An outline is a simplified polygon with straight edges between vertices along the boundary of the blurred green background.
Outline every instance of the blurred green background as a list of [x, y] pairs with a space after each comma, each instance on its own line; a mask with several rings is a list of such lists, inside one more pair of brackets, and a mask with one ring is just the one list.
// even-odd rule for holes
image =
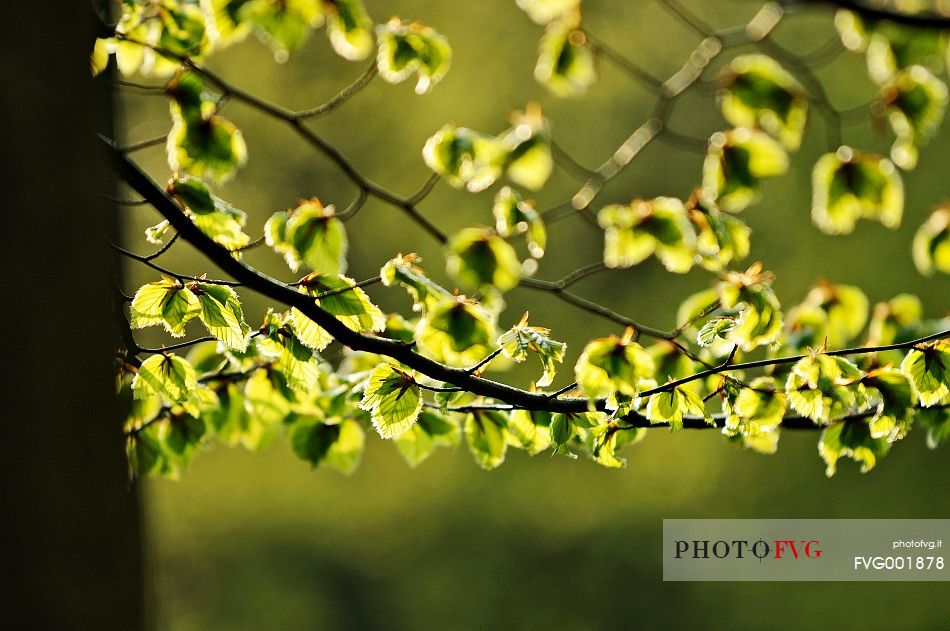
[[[370, 437], [362, 467], [350, 479], [328, 470], [312, 471], [281, 442], [258, 454], [218, 446], [198, 456], [179, 481], [144, 481], [150, 609], [156, 629], [245, 629], [724, 628], [946, 628], [950, 607], [945, 583], [812, 584], [662, 583], [659, 551], [663, 517], [947, 517], [950, 463], [944, 451], [927, 451], [921, 434], [912, 434], [868, 475], [845, 462], [834, 479], [827, 479], [816, 449], [817, 433], [785, 433], [777, 455], [766, 457], [734, 447], [713, 432], [655, 432], [625, 452], [628, 468], [610, 471], [588, 462], [510, 452], [508, 462], [490, 474], [477, 468], [465, 448], [439, 451], [415, 471], [406, 466], [391, 445]], [[541, 30], [511, 2], [367, 1], [377, 22], [394, 15], [425, 21], [447, 36], [454, 50], [453, 70], [431, 95], [416, 96], [408, 83], [392, 87], [378, 79], [344, 106], [313, 125], [373, 180], [408, 195], [429, 176], [419, 153], [427, 137], [447, 121], [493, 133], [506, 128], [506, 114], [534, 99], [542, 103], [557, 142], [584, 165], [597, 166], [651, 113], [655, 98], [612, 66], [600, 65], [600, 80], [583, 100], [556, 100], [531, 78]], [[923, 149], [920, 168], [905, 175], [907, 201], [903, 226], [894, 232], [864, 221], [850, 238], [824, 236], [809, 222], [810, 166], [827, 148], [822, 119], [814, 117], [790, 175], [765, 184], [762, 200], [742, 215], [753, 228], [753, 256], [776, 273], [775, 287], [784, 304], [794, 304], [817, 279], [859, 284], [875, 302], [905, 290], [922, 296], [929, 317], [947, 314], [950, 282], [918, 276], [910, 260], [910, 240], [932, 205], [944, 199], [950, 139], [947, 131]], [[219, 194], [250, 213], [249, 233], [257, 234], [268, 216], [312, 195], [345, 208], [356, 189], [325, 159], [283, 126], [234, 101], [225, 111], [242, 128], [249, 146], [249, 165]], [[254, 37], [216, 56], [208, 64], [240, 86], [294, 109], [322, 103], [359, 74], [365, 64], [343, 62], [331, 52], [323, 32], [315, 32], [304, 49], [280, 66]], [[659, 77], [680, 67], [698, 37], [651, 2], [584, 2], [585, 25], [591, 32]], [[706, 271], [670, 275], [652, 260], [632, 269], [595, 275], [576, 286], [577, 292], [652, 326], [672, 328], [678, 303], [713, 280]], [[419, 251], [432, 275], [444, 279], [439, 248], [396, 209], [372, 200], [348, 225], [351, 243], [349, 276], [367, 279], [397, 252]], [[702, 155], [654, 141], [593, 205], [659, 195], [686, 196], [699, 181]], [[568, 367], [587, 338], [617, 332], [616, 326], [530, 290], [511, 291], [501, 325], [508, 326], [526, 309], [569, 345]], [[552, 226], [550, 244], [537, 276], [551, 280], [601, 257], [602, 236], [585, 222], [571, 217]], [[446, 231], [490, 221], [492, 190], [473, 196], [440, 183], [421, 208]], [[874, 95], [860, 58], [844, 54], [818, 71], [838, 109], [861, 105]], [[816, 50], [833, 35], [829, 10], [785, 17], [775, 39], [800, 54]], [[123, 95], [123, 117], [127, 140], [165, 133], [170, 122], [162, 98]], [[692, 91], [676, 103], [674, 129], [702, 137], [724, 126], [709, 91]], [[694, 1], [689, 5], [717, 28], [741, 24], [751, 16], [758, 3]], [[886, 152], [889, 139], [861, 120], [843, 130], [847, 144]], [[561, 169], [537, 199], [539, 207], [562, 200], [580, 184]], [[129, 209], [126, 241], [144, 250], [143, 229], [158, 220], [146, 209]], [[168, 262], [181, 271], [215, 273], [198, 255], [177, 244]], [[263, 250], [249, 253], [249, 262], [286, 280], [293, 279], [277, 255]], [[384, 308], [406, 310], [404, 293], [374, 286], [369, 293]], [[139, 155], [159, 180], [168, 176], [160, 147]], [[256, 323], [266, 305], [247, 295], [248, 321]], [[152, 279], [142, 269], [130, 269], [130, 283]], [[722, 61], [752, 48], [742, 46], [723, 55]], [[567, 368], [556, 385], [570, 381]], [[505, 378], [525, 381], [516, 370]]]

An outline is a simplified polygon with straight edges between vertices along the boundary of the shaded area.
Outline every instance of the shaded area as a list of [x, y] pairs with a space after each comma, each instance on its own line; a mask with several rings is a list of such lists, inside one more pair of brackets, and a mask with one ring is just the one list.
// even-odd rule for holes
[[137, 493], [128, 487], [120, 417], [113, 393], [112, 359], [117, 343], [111, 312], [113, 272], [104, 240], [116, 232], [116, 214], [104, 196], [111, 185], [100, 164], [97, 132], [108, 131], [112, 125], [109, 94], [90, 83], [88, 55], [98, 25], [89, 2], [49, 4], [16, 2], [5, 7], [8, 22], [0, 62], [0, 114], [5, 122], [0, 150], [5, 168], [3, 242], [0, 253], [7, 297], [2, 316], [6, 356], [3, 390], [6, 457], [4, 461], [6, 547], [5, 566], [12, 569], [10, 602], [4, 621], [12, 628], [59, 629], [140, 629], [143, 624], [142, 571]]

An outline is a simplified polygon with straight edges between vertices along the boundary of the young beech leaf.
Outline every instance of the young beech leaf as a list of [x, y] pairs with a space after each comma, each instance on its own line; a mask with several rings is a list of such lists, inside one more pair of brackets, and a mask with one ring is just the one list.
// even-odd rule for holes
[[388, 287], [397, 284], [402, 285], [408, 292], [413, 302], [413, 311], [424, 311], [432, 308], [441, 301], [452, 296], [450, 292], [430, 279], [422, 268], [416, 264], [421, 260], [416, 254], [411, 253], [406, 255], [401, 254], [386, 263], [382, 268], [380, 274], [383, 285]]
[[745, 272], [728, 272], [716, 288], [721, 306], [726, 309], [735, 309], [738, 313], [735, 326], [728, 332], [728, 339], [745, 351], [750, 351], [759, 346], [773, 343], [782, 332], [782, 316], [781, 307], [771, 287], [772, 275], [768, 272], [763, 272], [760, 263], [756, 263]]
[[541, 327], [531, 326], [527, 324], [528, 313], [526, 312], [520, 322], [499, 337], [496, 342], [505, 356], [519, 363], [525, 361], [529, 351], [537, 353], [542, 363], [544, 370], [541, 378], [537, 380], [537, 386], [542, 387], [549, 386], [552, 382], [557, 370], [556, 364], [562, 363], [566, 349], [565, 343], [552, 340], [548, 335], [551, 330]]
[[950, 438], [950, 395], [943, 400], [941, 405], [921, 410], [918, 412], [917, 421], [921, 426], [927, 429], [927, 444], [931, 449], [935, 449], [942, 443]]
[[167, 220], [163, 220], [157, 224], [146, 229], [145, 232], [146, 239], [149, 243], [156, 244], [160, 244], [164, 242], [165, 235], [168, 231], [170, 227], [170, 222]]
[[757, 199], [759, 182], [764, 179], [784, 174], [788, 168], [788, 157], [781, 145], [765, 133], [745, 127], [741, 127], [724, 132], [718, 132], [711, 137], [703, 168], [703, 187], [705, 195], [716, 201], [721, 208], [729, 212], [739, 212]]
[[945, 339], [930, 343], [918, 345], [907, 354], [901, 364], [900, 369], [909, 378], [922, 406], [929, 407], [936, 405], [950, 393], [950, 340]]
[[913, 260], [919, 272], [924, 275], [930, 276], [936, 271], [946, 274], [950, 274], [950, 206], [941, 206], [934, 211], [923, 225], [916, 232], [913, 242]]
[[852, 232], [858, 219], [867, 218], [879, 221], [887, 228], [897, 228], [901, 221], [904, 204], [904, 192], [901, 177], [891, 161], [878, 155], [856, 151], [843, 145], [836, 152], [823, 155], [816, 163], [812, 173], [812, 221], [819, 229], [830, 234], [846, 234]]
[[171, 278], [163, 276], [161, 280], [144, 285], [137, 291], [131, 303], [130, 312], [130, 325], [134, 330], [154, 325], [161, 325], [174, 337], [184, 336], [186, 324], [199, 315], [201, 308], [198, 297], [188, 288]]
[[596, 73], [594, 55], [588, 45], [586, 35], [579, 28], [579, 15], [575, 13], [565, 19], [550, 22], [540, 43], [538, 60], [534, 72], [536, 80], [547, 87], [553, 94], [563, 97], [574, 97], [583, 95], [596, 79]]
[[726, 415], [725, 432], [730, 435], [740, 435], [744, 437], [751, 437], [776, 432], [781, 423], [787, 408], [787, 398], [784, 390], [779, 388], [773, 377], [758, 377], [745, 388], [728, 381], [724, 389], [723, 410]]
[[504, 463], [507, 447], [506, 428], [508, 424], [508, 419], [503, 413], [490, 410], [473, 412], [467, 415], [464, 422], [463, 431], [467, 443], [471, 452], [479, 466], [487, 470], [493, 469]]
[[242, 134], [233, 123], [217, 115], [217, 102], [203, 91], [203, 80], [192, 71], [178, 74], [166, 88], [166, 93], [171, 97], [170, 110], [173, 124], [166, 143], [168, 162], [172, 172], [181, 171], [198, 177], [220, 182], [230, 179], [238, 168], [244, 165], [247, 159], [247, 149]]
[[444, 177], [449, 184], [456, 188], [465, 188], [471, 192], [478, 192], [490, 186], [502, 173], [506, 157], [506, 152], [500, 141], [494, 137], [450, 124], [446, 124], [425, 142], [422, 153], [426, 165], [436, 173]]
[[258, 452], [270, 445], [279, 433], [281, 425], [291, 412], [291, 402], [295, 396], [288, 385], [283, 373], [275, 368], [267, 368], [256, 371], [248, 380], [243, 391], [244, 402], [249, 414], [242, 420], [247, 424], [240, 428], [238, 440], [246, 448]]
[[319, 359], [313, 350], [300, 339], [296, 330], [294, 330], [290, 313], [278, 315], [270, 311], [265, 316], [264, 323], [260, 329], [261, 334], [257, 339], [257, 347], [261, 354], [275, 359], [274, 369], [282, 373], [287, 385], [291, 390], [309, 394], [317, 387], [320, 371]]
[[[247, 23], [252, 25], [259, 38], [273, 49], [274, 59], [279, 63], [287, 60], [289, 54], [299, 49], [308, 38], [311, 30], [323, 24], [322, 3], [311, 0], [248, 0], [244, 2], [237, 0], [236, 23]], [[229, 5], [226, 10], [233, 16], [235, 12]]]
[[131, 387], [135, 399], [159, 396], [167, 403], [180, 406], [191, 415], [196, 416], [200, 413], [199, 402], [196, 392], [198, 388], [196, 371], [187, 360], [173, 354], [155, 354], [144, 360], [133, 378]]
[[900, 335], [906, 339], [913, 339], [904, 335], [906, 330], [920, 323], [923, 312], [923, 306], [919, 298], [911, 294], [903, 293], [896, 296], [888, 301], [875, 304], [869, 326], [868, 339], [868, 345], [885, 345], [894, 343]]
[[711, 419], [705, 410], [705, 406], [699, 394], [687, 385], [673, 387], [667, 391], [661, 392], [650, 396], [646, 407], [646, 415], [652, 424], [669, 423], [672, 431], [681, 430], [684, 416], [693, 415], [703, 416], [710, 423]]
[[543, 256], [547, 240], [547, 234], [544, 222], [539, 213], [531, 202], [523, 200], [522, 196], [509, 187], [505, 186], [499, 190], [495, 197], [493, 207], [493, 213], [495, 220], [495, 230], [502, 238], [524, 234], [526, 239], [528, 250], [532, 257], [539, 258]]
[[291, 270], [297, 271], [303, 263], [311, 269], [330, 275], [342, 274], [346, 268], [346, 256], [348, 245], [347, 235], [342, 221], [335, 216], [335, 209], [332, 205], [324, 206], [317, 198], [308, 201], [304, 201], [294, 210], [277, 212], [265, 223], [264, 230], [265, 243], [283, 256]]
[[172, 179], [165, 188], [184, 208], [186, 213], [199, 229], [224, 248], [231, 250], [237, 250], [249, 244], [252, 239], [242, 231], [246, 224], [247, 214], [243, 211], [235, 208], [225, 201], [211, 194], [206, 184], [197, 178], [186, 176]]
[[581, 0], [516, 0], [518, 7], [527, 13], [530, 18], [538, 24], [543, 25], [547, 24], [553, 21], [562, 19], [568, 16], [579, 7]]
[[416, 422], [404, 433], [395, 439], [396, 447], [409, 466], [414, 468], [427, 459], [438, 445], [452, 446], [458, 442], [458, 426], [452, 421], [447, 418], [427, 410], [423, 410]]
[[739, 219], [720, 210], [713, 201], [702, 197], [701, 191], [692, 195], [686, 204], [689, 219], [696, 234], [695, 253], [696, 261], [704, 268], [711, 271], [723, 271], [731, 262], [743, 259], [749, 254], [751, 245], [750, 241], [751, 229]]
[[910, 426], [910, 414], [917, 400], [907, 376], [895, 368], [883, 367], [869, 372], [862, 381], [870, 400], [877, 402], [877, 413], [868, 421], [872, 438], [885, 438], [891, 443], [904, 437]]
[[247, 350], [249, 341], [248, 335], [249, 328], [244, 321], [243, 313], [240, 302], [236, 293], [231, 287], [198, 282], [189, 286], [191, 290], [197, 297], [200, 307], [198, 317], [208, 330], [210, 334], [218, 339], [230, 349], [240, 352]]
[[625, 445], [637, 442], [643, 438], [646, 431], [642, 428], [633, 428], [617, 422], [602, 422], [607, 419], [602, 419], [599, 423], [594, 425], [588, 432], [588, 438], [592, 458], [600, 465], [610, 468], [624, 468], [627, 463], [626, 459], [618, 457], [616, 453], [618, 449]]
[[842, 357], [814, 353], [795, 363], [786, 383], [786, 392], [789, 404], [795, 411], [813, 420], [817, 425], [827, 425], [845, 415], [854, 407], [861, 407], [866, 401], [866, 393], [861, 381], [864, 375], [853, 363]]
[[521, 266], [513, 247], [502, 238], [487, 229], [475, 228], [466, 228], [455, 234], [449, 241], [446, 263], [448, 273], [462, 285], [468, 289], [478, 289], [493, 287], [501, 292], [509, 291], [519, 283]]
[[[333, 315], [351, 330], [358, 332], [382, 332], [386, 327], [386, 317], [378, 307], [371, 302], [367, 294], [350, 278], [313, 272], [299, 281], [300, 289], [314, 296], [330, 293], [315, 300], [316, 305]], [[290, 310], [290, 321], [299, 339], [312, 350], [321, 351], [333, 340], [332, 336], [296, 308]]]
[[359, 404], [360, 408], [370, 412], [372, 423], [381, 437], [388, 439], [399, 437], [404, 433], [416, 422], [423, 404], [419, 388], [412, 376], [391, 364], [383, 363], [372, 371]]
[[508, 418], [508, 427], [509, 436], [515, 445], [528, 451], [532, 456], [548, 448], [551, 444], [551, 414], [546, 412], [533, 412], [525, 410], [514, 410]]
[[381, 78], [390, 83], [399, 83], [407, 79], [414, 73], [419, 76], [414, 90], [418, 94], [426, 93], [445, 76], [450, 66], [452, 51], [445, 37], [429, 27], [416, 22], [405, 22], [393, 17], [388, 23], [376, 27], [378, 46], [377, 62]]
[[496, 336], [494, 322], [479, 306], [462, 296], [445, 298], [426, 313], [419, 322], [416, 328], [416, 340], [423, 353], [441, 362], [456, 366], [467, 366], [475, 364], [489, 353]]
[[365, 443], [365, 433], [359, 422], [349, 419], [329, 424], [314, 418], [295, 422], [290, 427], [289, 434], [291, 445], [295, 453], [314, 467], [321, 465], [329, 466], [346, 475], [352, 474], [360, 463]]
[[736, 323], [734, 317], [723, 316], [711, 319], [705, 323], [699, 331], [697, 335], [697, 342], [700, 346], [707, 347], [711, 345], [716, 339], [725, 339], [726, 335], [734, 328]]
[[810, 344], [817, 345], [826, 341], [829, 347], [841, 348], [860, 334], [868, 320], [869, 302], [865, 294], [857, 287], [849, 285], [834, 285], [826, 282], [822, 282], [809, 291], [804, 301], [789, 311], [787, 319], [787, 327], [798, 334], [812, 328]]
[[835, 474], [838, 460], [843, 457], [847, 457], [861, 463], [861, 472], [865, 473], [874, 467], [878, 459], [886, 454], [890, 446], [886, 439], [872, 437], [867, 421], [861, 420], [854, 420], [836, 424], [823, 430], [818, 447], [820, 455], [827, 465], [826, 474], [829, 478]]
[[789, 150], [797, 150], [800, 146], [807, 116], [808, 103], [807, 96], [800, 83], [775, 60], [765, 55], [740, 55], [733, 59], [723, 77], [723, 91], [720, 102], [724, 117], [730, 124], [740, 127], [758, 127], [776, 138]]
[[527, 105], [524, 112], [514, 112], [510, 118], [512, 127], [499, 136], [499, 141], [506, 155], [504, 166], [507, 175], [513, 182], [528, 189], [535, 190], [541, 189], [551, 174], [554, 165], [550, 144], [550, 128], [547, 119], [543, 117], [540, 104], [532, 102]]
[[922, 66], [916, 65], [898, 72], [881, 90], [881, 100], [884, 105], [888, 121], [896, 136], [890, 155], [895, 164], [903, 169], [908, 170], [915, 168], [918, 157], [918, 150], [939, 128], [948, 102], [948, 90], [946, 84]]
[[613, 336], [593, 340], [586, 345], [575, 366], [575, 377], [585, 396], [592, 400], [599, 397], [608, 397], [608, 406], [615, 409], [619, 406], [618, 393], [628, 399], [637, 396], [640, 389], [640, 380], [652, 378], [655, 368], [653, 358], [642, 346], [632, 340], [633, 330], [628, 328], [622, 337]]
[[349, 60], [361, 60], [367, 58], [374, 49], [373, 21], [367, 12], [361, 0], [334, 0], [322, 3], [326, 16], [326, 23], [327, 31], [332, 47], [342, 57]]
[[610, 268], [627, 267], [635, 265], [654, 253], [667, 270], [683, 274], [691, 268], [694, 258], [696, 236], [683, 203], [678, 199], [667, 197], [659, 197], [651, 200], [634, 200], [628, 205], [615, 204], [604, 207], [598, 214], [598, 222], [605, 231], [604, 262]]

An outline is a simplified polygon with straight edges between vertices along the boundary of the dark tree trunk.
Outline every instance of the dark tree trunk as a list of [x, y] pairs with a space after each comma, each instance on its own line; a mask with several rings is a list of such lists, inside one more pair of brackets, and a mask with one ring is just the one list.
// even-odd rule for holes
[[4, 3], [3, 53], [0, 59], [0, 155], [5, 172], [0, 215], [0, 268], [5, 296], [2, 320], [2, 408], [5, 496], [3, 516], [7, 533], [4, 567], [13, 569], [3, 626], [27, 629], [137, 630], [143, 627], [143, 582], [138, 495], [128, 486], [119, 417], [111, 389], [111, 359], [117, 345], [111, 314], [112, 272], [106, 240], [116, 235], [116, 211], [104, 196], [111, 185], [101, 159], [97, 132], [112, 133], [110, 95], [90, 80], [88, 57], [99, 25], [89, 0]]

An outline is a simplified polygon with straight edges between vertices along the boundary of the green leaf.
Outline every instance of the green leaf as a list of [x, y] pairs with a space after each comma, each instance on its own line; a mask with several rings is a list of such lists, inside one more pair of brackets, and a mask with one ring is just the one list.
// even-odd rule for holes
[[493, 411], [477, 411], [467, 415], [464, 422], [463, 432], [470, 450], [479, 466], [487, 470], [494, 469], [504, 462], [507, 448], [506, 429], [508, 422], [504, 414]]
[[444, 299], [452, 296], [451, 292], [440, 286], [429, 278], [421, 267], [416, 264], [422, 259], [415, 254], [411, 253], [406, 255], [401, 254], [386, 263], [382, 268], [380, 274], [382, 282], [387, 287], [397, 284], [401, 285], [406, 289], [413, 301], [413, 310], [418, 312], [430, 309]]
[[522, 196], [508, 186], [500, 189], [494, 198], [493, 213], [495, 220], [495, 230], [502, 237], [509, 237], [524, 234], [526, 239], [529, 252], [535, 259], [543, 256], [547, 240], [547, 232], [542, 218], [531, 202], [523, 200]]
[[530, 455], [535, 455], [547, 449], [551, 444], [551, 432], [550, 428], [551, 414], [544, 412], [532, 412], [525, 410], [514, 410], [508, 418], [508, 423], [507, 427], [510, 437], [514, 439], [514, 444], [528, 451]]
[[685, 207], [680, 200], [668, 197], [659, 197], [652, 200], [634, 200], [628, 205], [608, 205], [598, 213], [598, 222], [605, 232], [604, 262], [610, 268], [629, 267], [642, 261], [654, 252], [666, 269], [678, 273], [686, 273], [693, 264], [696, 238]]
[[738, 127], [758, 127], [776, 138], [789, 150], [797, 150], [800, 146], [807, 117], [808, 102], [806, 93], [797, 80], [773, 59], [764, 55], [754, 54], [739, 56], [733, 59], [724, 75], [723, 85], [724, 89], [720, 103], [724, 116], [729, 123]]
[[930, 276], [936, 271], [946, 274], [950, 274], [950, 206], [941, 206], [936, 209], [916, 233], [913, 242], [913, 260], [919, 272], [924, 275]]
[[560, 20], [571, 15], [579, 7], [581, 0], [516, 0], [518, 7], [525, 11], [532, 20], [538, 24], [545, 25], [556, 20]]
[[360, 408], [371, 413], [372, 422], [381, 437], [389, 439], [401, 436], [417, 421], [422, 405], [422, 401], [419, 388], [412, 376], [385, 362], [372, 371], [360, 402]]
[[211, 335], [223, 342], [228, 348], [240, 352], [247, 350], [249, 340], [248, 336], [249, 328], [244, 321], [243, 312], [236, 292], [231, 288], [227, 286], [202, 283], [195, 283], [191, 287], [200, 304], [199, 318], [206, 327]]
[[904, 192], [901, 177], [891, 161], [878, 155], [855, 151], [844, 145], [834, 153], [825, 154], [816, 162], [812, 175], [813, 196], [812, 200], [812, 220], [822, 231], [831, 234], [845, 234], [851, 232], [859, 218], [867, 218], [879, 221], [887, 228], [897, 228], [901, 221], [904, 204]]
[[823, 431], [819, 444], [819, 453], [827, 465], [826, 474], [829, 478], [836, 473], [838, 459], [845, 457], [850, 458], [861, 464], [861, 472], [865, 473], [874, 467], [878, 459], [886, 454], [890, 446], [886, 439], [872, 437], [867, 422], [861, 420], [839, 423], [827, 428]]
[[[903, 293], [896, 296], [887, 302], [877, 303], [874, 307], [869, 328], [868, 345], [886, 345], [894, 343], [909, 328], [919, 323], [923, 314], [923, 307], [920, 299], [911, 294]], [[910, 336], [904, 339], [912, 339]]]
[[170, 414], [151, 423], [147, 426], [133, 432], [129, 437], [127, 449], [132, 470], [139, 475], [161, 475], [174, 478], [185, 468], [199, 449], [206, 434], [206, 427], [200, 419], [184, 414]]
[[786, 383], [786, 392], [790, 406], [799, 413], [813, 420], [817, 425], [826, 425], [846, 415], [854, 407], [863, 405], [867, 397], [861, 381], [864, 375], [853, 363], [842, 357], [814, 353], [800, 360], [794, 365]]
[[908, 378], [898, 370], [890, 367], [884, 367], [870, 371], [863, 380], [869, 398], [878, 401], [878, 412], [868, 421], [872, 438], [886, 438], [890, 443], [904, 437], [909, 429], [910, 423], [910, 414], [916, 402], [916, 398]]
[[289, 54], [300, 48], [309, 36], [310, 31], [323, 23], [322, 3], [311, 0], [250, 0], [241, 4], [237, 11], [240, 21], [245, 21], [253, 26], [259, 38], [272, 48], [276, 62], [282, 63], [287, 60]]
[[836, 285], [823, 282], [810, 290], [802, 304], [791, 309], [788, 315], [788, 326], [793, 330], [804, 329], [805, 325], [800, 316], [803, 313], [813, 313], [812, 318], [822, 322], [815, 332], [815, 344], [827, 341], [828, 347], [841, 348], [860, 334], [868, 320], [869, 302], [866, 296], [858, 287], [849, 285]]
[[446, 124], [425, 142], [422, 154], [426, 165], [436, 173], [444, 177], [449, 184], [456, 188], [465, 188], [471, 192], [481, 191], [493, 184], [502, 173], [507, 157], [507, 153], [499, 140], [494, 137], [450, 124]]
[[686, 385], [673, 387], [669, 390], [652, 395], [647, 402], [646, 415], [652, 424], [669, 423], [672, 431], [681, 430], [684, 416], [693, 415], [703, 416], [711, 423], [711, 419], [705, 410], [705, 405], [697, 392]]
[[948, 99], [947, 85], [922, 66], [918, 65], [899, 71], [888, 84], [882, 85], [881, 100], [885, 107], [887, 119], [897, 138], [890, 152], [891, 158], [898, 167], [907, 170], [912, 169], [916, 166], [919, 148], [938, 130], [943, 118]]
[[179, 74], [166, 88], [166, 93], [171, 97], [170, 110], [173, 123], [167, 142], [168, 163], [173, 172], [181, 171], [194, 176], [221, 182], [230, 179], [238, 168], [244, 165], [247, 159], [247, 148], [241, 133], [234, 124], [216, 114], [217, 102], [203, 91], [203, 80], [193, 72]]
[[595, 462], [609, 468], [624, 468], [627, 463], [626, 459], [616, 456], [616, 450], [623, 445], [640, 440], [643, 435], [644, 429], [634, 429], [627, 427], [623, 427], [614, 422], [596, 425], [589, 431], [589, 439], [591, 443], [591, 454]]
[[446, 261], [448, 273], [463, 286], [469, 289], [481, 289], [493, 286], [498, 292], [505, 292], [517, 286], [520, 279], [521, 266], [513, 247], [502, 238], [487, 229], [475, 228], [466, 228], [457, 233], [447, 242], [448, 253]]
[[721, 211], [711, 200], [700, 198], [694, 195], [687, 204], [689, 219], [696, 233], [695, 251], [698, 263], [709, 271], [721, 271], [728, 267], [730, 263], [743, 259], [749, 254], [751, 229], [743, 222], [737, 218]]
[[448, 419], [423, 409], [416, 423], [409, 428], [406, 432], [395, 439], [397, 449], [409, 465], [414, 468], [427, 459], [433, 452], [437, 445], [452, 445], [456, 443], [457, 439], [458, 426]]
[[399, 83], [407, 79], [414, 73], [419, 76], [415, 88], [416, 94], [424, 94], [430, 91], [434, 85], [443, 79], [449, 68], [452, 56], [452, 52], [447, 40], [433, 29], [417, 22], [404, 22], [395, 17], [384, 25], [377, 26], [378, 53], [377, 60], [380, 76], [389, 83]]
[[183, 207], [186, 213], [199, 229], [224, 248], [235, 251], [251, 243], [251, 238], [243, 232], [247, 217], [245, 212], [235, 208], [225, 201], [211, 194], [206, 184], [197, 178], [186, 176], [171, 180], [166, 189]]
[[199, 415], [199, 400], [196, 392], [198, 388], [196, 372], [188, 361], [173, 354], [155, 354], [143, 361], [136, 373], [131, 385], [134, 398], [140, 399], [158, 395], [167, 403], [181, 406], [185, 411], [194, 416]]
[[726, 274], [716, 288], [721, 306], [726, 309], [733, 309], [737, 311], [736, 324], [729, 332], [728, 339], [745, 351], [750, 351], [759, 346], [774, 343], [782, 331], [782, 317], [781, 306], [771, 286], [772, 274], [762, 271], [761, 263], [756, 263], [744, 273], [730, 272]]
[[763, 179], [784, 174], [788, 168], [788, 157], [781, 145], [765, 133], [744, 127], [716, 133], [711, 137], [703, 168], [703, 188], [707, 196], [717, 201], [720, 207], [729, 212], [740, 212], [758, 197], [758, 186]]
[[723, 409], [726, 415], [725, 430], [728, 435], [740, 435], [744, 437], [753, 437], [776, 432], [782, 421], [787, 408], [787, 397], [785, 392], [777, 386], [775, 379], [771, 377], [760, 377], [753, 380], [747, 388], [728, 382], [734, 387], [724, 386], [725, 393]]
[[326, 15], [327, 32], [334, 50], [342, 57], [349, 60], [361, 60], [367, 58], [374, 49], [375, 45], [373, 34], [373, 21], [367, 12], [361, 0], [332, 0], [323, 4]]
[[282, 423], [290, 413], [291, 400], [294, 396], [282, 371], [271, 368], [256, 371], [247, 381], [243, 394], [246, 408], [249, 412], [246, 417], [239, 418], [244, 424], [236, 434], [239, 441], [245, 448], [256, 451], [266, 448], [277, 437]]
[[929, 407], [936, 405], [950, 393], [950, 340], [945, 339], [930, 343], [918, 345], [906, 355], [900, 366], [901, 371], [909, 378], [922, 406]]
[[463, 296], [447, 298], [441, 301], [423, 316], [416, 328], [416, 340], [423, 353], [442, 363], [461, 367], [473, 365], [489, 353], [496, 336], [494, 322], [483, 310]]
[[346, 269], [346, 255], [348, 247], [347, 235], [342, 221], [335, 216], [335, 209], [332, 205], [325, 206], [317, 199], [302, 202], [295, 210], [277, 212], [265, 223], [264, 232], [265, 242], [277, 252], [283, 255], [291, 271], [297, 271], [302, 263], [311, 269], [330, 275], [342, 274]]
[[923, 427], [927, 429], [927, 444], [931, 449], [935, 449], [942, 443], [950, 438], [950, 399], [945, 399], [941, 406], [920, 410], [918, 414], [918, 421]]
[[292, 390], [304, 393], [312, 392], [317, 386], [320, 373], [319, 358], [312, 349], [299, 338], [291, 323], [292, 318], [290, 313], [279, 316], [269, 311], [260, 330], [263, 335], [257, 337], [257, 346], [262, 355], [276, 359], [275, 367], [284, 376], [287, 386]]
[[130, 314], [130, 325], [134, 330], [154, 325], [162, 325], [171, 336], [180, 337], [184, 335], [186, 324], [199, 315], [201, 307], [198, 297], [188, 288], [171, 278], [163, 276], [162, 280], [144, 285], [137, 291], [131, 303]]
[[733, 317], [723, 316], [714, 318], [705, 323], [698, 333], [697, 338], [697, 342], [700, 346], [707, 347], [711, 345], [716, 339], [725, 339], [727, 334], [735, 327], [736, 322]]
[[540, 43], [539, 56], [534, 73], [535, 78], [557, 96], [566, 97], [574, 97], [583, 95], [596, 79], [594, 55], [587, 45], [586, 35], [579, 28], [579, 17], [573, 16], [568, 19], [555, 21], [548, 24], [546, 32]]
[[617, 393], [632, 398], [639, 393], [641, 380], [652, 378], [655, 368], [653, 358], [642, 346], [632, 340], [632, 330], [628, 329], [623, 337], [612, 336], [593, 340], [586, 345], [575, 366], [575, 377], [585, 396], [592, 400], [599, 397], [608, 397], [608, 407], [618, 408]]
[[508, 177], [515, 183], [532, 190], [541, 189], [552, 173], [554, 164], [550, 144], [550, 126], [542, 114], [540, 105], [534, 102], [527, 105], [524, 112], [514, 112], [511, 116], [512, 127], [497, 138], [506, 154], [504, 166]]
[[[386, 327], [386, 317], [378, 307], [371, 302], [367, 294], [351, 279], [344, 276], [333, 276], [314, 271], [299, 281], [301, 289], [314, 296], [331, 293], [315, 300], [316, 305], [333, 315], [346, 326], [356, 332], [382, 332]], [[298, 338], [308, 347], [317, 351], [323, 350], [333, 339], [331, 335], [296, 308], [290, 310], [290, 321]]]
[[525, 361], [529, 351], [537, 353], [542, 363], [544, 370], [541, 378], [535, 383], [539, 387], [545, 387], [551, 384], [555, 376], [558, 364], [562, 362], [566, 351], [566, 343], [555, 341], [548, 337], [550, 330], [542, 327], [531, 326], [527, 324], [528, 313], [526, 312], [520, 322], [499, 337], [496, 342], [506, 357], [518, 363]]
[[290, 434], [291, 446], [297, 455], [311, 464], [314, 468], [319, 465], [327, 465], [346, 475], [352, 474], [360, 463], [365, 443], [365, 434], [359, 422], [352, 420], [343, 420], [338, 423], [328, 424], [316, 419], [295, 422], [291, 427]]

